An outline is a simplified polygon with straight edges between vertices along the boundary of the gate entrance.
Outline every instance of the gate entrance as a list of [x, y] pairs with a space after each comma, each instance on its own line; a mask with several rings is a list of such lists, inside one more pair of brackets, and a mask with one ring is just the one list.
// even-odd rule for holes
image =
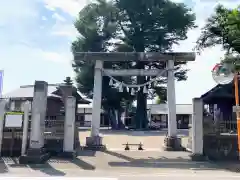
[[[93, 100], [93, 109], [91, 129], [91, 137], [87, 137], [86, 142], [87, 146], [92, 147], [102, 147], [102, 139], [99, 135], [100, 123], [101, 106], [102, 94], [102, 76], [104, 75], [109, 76], [111, 80], [117, 82], [119, 85], [119, 92], [124, 86], [130, 88], [139, 88], [144, 92], [149, 84], [156, 80], [154, 79], [144, 83], [145, 84], [132, 85], [121, 82], [114, 78], [114, 76], [151, 76], [157, 78], [163, 76], [167, 77], [167, 90], [168, 112], [168, 135], [165, 142], [166, 150], [174, 150], [178, 149], [181, 143], [177, 137], [176, 107], [175, 93], [174, 70], [175, 70], [174, 63], [178, 62], [195, 61], [195, 53], [183, 53], [179, 52], [173, 53], [174, 52], [169, 53], [149, 52], [151, 53], [139, 52], [78, 52], [74, 52], [74, 57], [75, 61], [79, 60], [84, 59], [91, 61], [95, 61], [94, 83]], [[111, 69], [104, 69], [103, 64], [105, 61], [112, 62], [152, 62], [161, 61], [166, 66], [162, 69], [125, 69], [121, 70]]]
[[[46, 108], [46, 104], [41, 102], [41, 95], [40, 97], [38, 92], [34, 94], [35, 102], [30, 106], [30, 102], [26, 101], [23, 108], [22, 112], [17, 112], [9, 111], [7, 99], [0, 99], [0, 145], [0, 155], [3, 156], [20, 157], [19, 162], [22, 163], [43, 163], [49, 159], [50, 155], [59, 155], [71, 157], [75, 156], [76, 143], [77, 139], [76, 133], [77, 133], [75, 125], [75, 109], [76, 101], [75, 97], [71, 96], [67, 96], [65, 100], [65, 116], [57, 116], [46, 118], [45, 114]], [[41, 103], [39, 107], [39, 101]], [[30, 113], [30, 109], [31, 107], [31, 115]]]

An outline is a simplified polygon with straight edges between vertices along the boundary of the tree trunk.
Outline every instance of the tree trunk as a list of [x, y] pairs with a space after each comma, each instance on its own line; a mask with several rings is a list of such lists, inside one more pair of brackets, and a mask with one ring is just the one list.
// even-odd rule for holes
[[113, 129], [117, 129], [117, 120], [115, 114], [114, 109], [109, 108], [108, 110], [110, 125], [111, 123], [111, 128]]
[[117, 120], [117, 125], [118, 129], [124, 129], [125, 127], [124, 123], [123, 122], [121, 117], [122, 113], [122, 111], [120, 110], [115, 110], [116, 114], [115, 112], [116, 116], [116, 117], [118, 121]]
[[[141, 88], [141, 89], [137, 94], [137, 108], [135, 118], [135, 123], [136, 129], [148, 128], [147, 127], [148, 123], [147, 112], [147, 95], [143, 93], [143, 88]], [[142, 84], [146, 82], [145, 76], [141, 76], [137, 77], [137, 84]], [[144, 63], [141, 62], [137, 64], [137, 68], [140, 69], [144, 69]]]

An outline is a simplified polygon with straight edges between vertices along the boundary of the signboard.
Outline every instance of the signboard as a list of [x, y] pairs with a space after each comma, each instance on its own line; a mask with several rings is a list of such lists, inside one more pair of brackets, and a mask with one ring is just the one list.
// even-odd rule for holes
[[5, 119], [5, 127], [10, 128], [20, 128], [22, 127], [23, 117], [23, 113], [12, 112], [8, 112], [7, 114], [6, 112]]

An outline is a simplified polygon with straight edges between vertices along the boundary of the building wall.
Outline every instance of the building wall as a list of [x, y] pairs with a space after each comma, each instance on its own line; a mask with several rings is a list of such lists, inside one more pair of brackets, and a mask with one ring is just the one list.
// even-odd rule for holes
[[[150, 109], [151, 114], [168, 114], [168, 108], [167, 104], [149, 104], [148, 107], [148, 109]], [[193, 113], [193, 109], [192, 104], [176, 104], [176, 114], [187, 114], [191, 115]]]
[[[63, 105], [62, 101], [58, 99], [56, 99], [48, 98], [47, 101], [47, 109], [46, 116], [54, 116], [59, 115], [62, 109]], [[15, 111], [23, 111], [24, 108], [24, 104], [26, 100], [11, 100], [10, 105], [10, 110]], [[29, 99], [30, 105], [30, 111], [31, 113], [32, 102], [32, 98], [30, 101]]]
[[[167, 119], [168, 109], [167, 104], [149, 104], [148, 107], [151, 116], [150, 121], [154, 121], [156, 125], [157, 124], [160, 124], [162, 128], [167, 128], [168, 124]], [[180, 128], [187, 128], [190, 120], [191, 120], [192, 110], [192, 105], [190, 104], [177, 104], [176, 106], [177, 116], [177, 118], [176, 116], [178, 122], [183, 122], [181, 123], [182, 125], [178, 127]], [[92, 105], [79, 105], [78, 110], [78, 115], [82, 122], [81, 125], [82, 127], [85, 123], [85, 126], [90, 126], [91, 124], [92, 116], [91, 118], [92, 112]], [[101, 122], [101, 126], [106, 126], [106, 124], [102, 114]], [[131, 119], [130, 122], [132, 121]], [[81, 119], [80, 117], [81, 115]]]
[[47, 103], [47, 113], [46, 111], [47, 116], [53, 116], [58, 115], [62, 112], [60, 111], [64, 111], [64, 105], [62, 101], [58, 99], [52, 99], [48, 98]]

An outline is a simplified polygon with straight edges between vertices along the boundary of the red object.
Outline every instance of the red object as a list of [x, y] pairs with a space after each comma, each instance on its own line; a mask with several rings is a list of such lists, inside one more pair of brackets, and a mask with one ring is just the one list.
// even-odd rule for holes
[[217, 64], [213, 67], [212, 71], [214, 71], [218, 68], [220, 68], [218, 67], [222, 64], [219, 63]]

